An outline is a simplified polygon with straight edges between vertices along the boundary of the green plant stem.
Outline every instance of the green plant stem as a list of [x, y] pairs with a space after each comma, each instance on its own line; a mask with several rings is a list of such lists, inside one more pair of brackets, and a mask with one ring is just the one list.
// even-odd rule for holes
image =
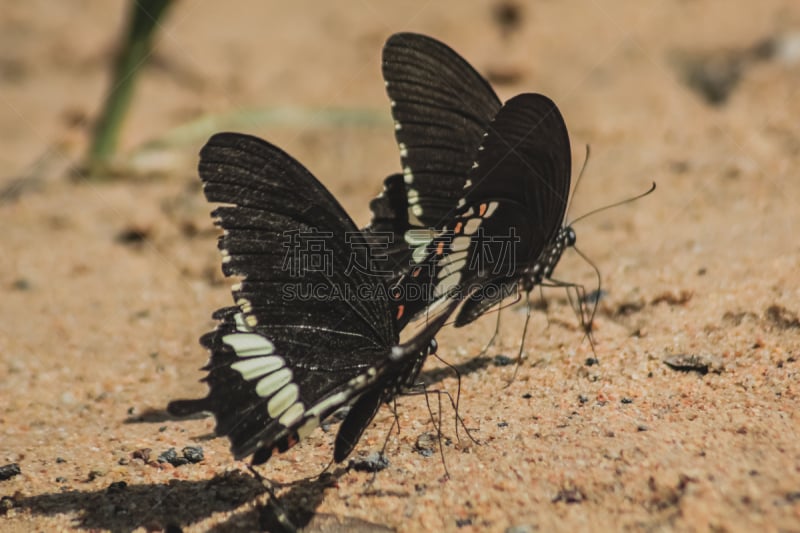
[[130, 4], [129, 24], [127, 30], [127, 36], [115, 60], [112, 83], [96, 126], [88, 158], [90, 174], [104, 166], [115, 153], [120, 130], [131, 101], [138, 72], [150, 55], [158, 23], [173, 0], [132, 0]]

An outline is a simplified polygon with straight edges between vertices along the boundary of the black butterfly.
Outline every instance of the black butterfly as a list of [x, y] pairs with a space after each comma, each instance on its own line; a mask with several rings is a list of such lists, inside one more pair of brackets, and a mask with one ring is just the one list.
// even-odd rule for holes
[[[446, 313], [428, 323], [419, 334], [401, 345], [397, 321], [398, 303], [387, 298], [385, 281], [358, 269], [344, 273], [353, 251], [370, 245], [332, 195], [298, 162], [278, 148], [255, 137], [232, 133], [213, 135], [201, 151], [199, 171], [208, 201], [226, 204], [212, 212], [225, 234], [219, 239], [224, 274], [243, 278], [232, 290], [235, 306], [222, 308], [213, 315], [219, 322], [217, 329], [201, 337], [201, 344], [212, 352], [206, 369], [209, 394], [201, 399], [171, 401], [167, 410], [178, 417], [209, 410], [216, 418], [216, 433], [230, 438], [232, 451], [237, 459], [253, 454], [253, 465], [266, 462], [275, 451], [286, 451], [342, 406], [353, 405], [337, 433], [333, 456], [337, 463], [348, 456], [381, 404], [413, 384], [427, 355], [436, 349], [433, 337], [446, 318]], [[322, 247], [332, 264], [309, 266], [307, 256], [287, 254], [287, 236], [325, 236]], [[299, 282], [318, 291], [300, 298], [298, 291], [286, 292]]]
[[[383, 73], [391, 103], [403, 171], [386, 179], [383, 192], [371, 204], [374, 219], [365, 230], [368, 236], [382, 232], [391, 234], [393, 243], [382, 270], [391, 271], [395, 281], [407, 273], [414, 261], [423, 262], [430, 251], [429, 243], [449, 224], [451, 231], [459, 228], [452, 220], [493, 201], [511, 201], [520, 205], [526, 217], [516, 221], [523, 228], [534, 227], [538, 235], [515, 251], [515, 263], [500, 265], [514, 270], [514, 275], [483, 280], [492, 284], [465, 302], [455, 319], [457, 328], [469, 324], [502, 300], [521, 289], [528, 294], [535, 286], [545, 283], [569, 286], [573, 284], [552, 281], [553, 271], [565, 248], [575, 244], [576, 237], [572, 227], [562, 225], [566, 209], [571, 177], [571, 151], [566, 126], [555, 105], [544, 96], [528, 96], [510, 106], [499, 123], [495, 120], [502, 105], [489, 83], [457, 53], [441, 42], [420, 34], [401, 33], [390, 36], [383, 50]], [[432, 300], [418, 299], [406, 308], [401, 325], [426, 307]], [[502, 218], [496, 225], [497, 237], [508, 233], [510, 220]], [[505, 160], [511, 147], [516, 149], [515, 162]], [[449, 266], [450, 271], [463, 264], [455, 258]], [[468, 257], [471, 263], [479, 257], [474, 253]], [[488, 133], [488, 144], [480, 145]], [[483, 228], [484, 237], [492, 236]]]
[[493, 306], [520, 289], [527, 292], [549, 279], [565, 248], [575, 244], [575, 232], [568, 226], [562, 227], [570, 185], [571, 157], [569, 138], [565, 123], [556, 105], [548, 97], [538, 94], [521, 94], [506, 102], [489, 125], [467, 175], [466, 186], [454, 209], [455, 213], [424, 250], [425, 261], [415, 266], [405, 276], [433, 289], [429, 298], [405, 302], [401, 324], [426, 310], [443, 298], [456, 294], [463, 302], [454, 324], [461, 327], [475, 320]]

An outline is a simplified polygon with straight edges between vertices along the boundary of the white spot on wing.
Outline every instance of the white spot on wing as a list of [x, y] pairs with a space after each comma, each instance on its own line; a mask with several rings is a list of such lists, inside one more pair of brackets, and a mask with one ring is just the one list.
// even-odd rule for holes
[[412, 171], [410, 167], [407, 166], [403, 168], [404, 183], [409, 184], [413, 183], [414, 178], [413, 175]]
[[270, 397], [286, 385], [291, 382], [292, 376], [292, 371], [285, 367], [264, 377], [257, 383], [255, 390], [256, 394], [261, 397]]
[[408, 219], [408, 223], [412, 226], [416, 226], [420, 227], [424, 225], [423, 224], [419, 219], [411, 210], [407, 210]]
[[466, 236], [459, 236], [454, 239], [451, 245], [451, 249], [453, 253], [461, 252], [468, 249], [471, 241], [470, 237]]
[[251, 380], [273, 372], [285, 366], [285, 362], [281, 357], [274, 356], [250, 358], [235, 362], [230, 367], [241, 374], [243, 379], [247, 380]]
[[252, 310], [252, 305], [250, 301], [244, 298], [240, 298], [240, 299], [236, 301], [236, 305], [245, 313], [250, 313]]
[[308, 409], [307, 414], [311, 416], [318, 417], [332, 408], [340, 406], [344, 404], [348, 397], [347, 392], [343, 391], [330, 396]]
[[249, 357], [269, 355], [274, 352], [274, 344], [261, 335], [254, 333], [234, 333], [222, 336], [222, 341], [233, 349], [239, 357]]
[[490, 217], [494, 213], [498, 206], [498, 202], [490, 202], [486, 211], [482, 217], [486, 218]]
[[404, 158], [408, 157], [408, 152], [407, 148], [405, 144], [401, 142], [402, 143], [399, 143], [400, 156]]
[[415, 263], [420, 263], [427, 257], [428, 253], [427, 248], [427, 244], [422, 244], [417, 246], [414, 250], [412, 254], [412, 258]]
[[268, 414], [273, 418], [277, 418], [298, 400], [299, 388], [295, 383], [290, 383], [278, 391], [269, 401], [267, 406]]
[[415, 204], [411, 206], [411, 212], [418, 217], [422, 215], [423, 211], [422, 207], [418, 204]]
[[405, 232], [404, 237], [405, 242], [413, 246], [426, 245], [434, 238], [436, 232], [432, 230], [420, 229], [412, 229]]
[[315, 429], [319, 426], [319, 417], [315, 416], [309, 418], [298, 428], [297, 433], [299, 438], [302, 439], [306, 438]]
[[434, 298], [439, 298], [448, 294], [452, 290], [457, 287], [461, 279], [461, 274], [462, 273], [458, 272], [445, 278], [438, 282], [434, 291]]
[[455, 262], [457, 262], [467, 257], [468, 253], [467, 251], [461, 251], [463, 252], [452, 253], [446, 256], [439, 261], [438, 265], [443, 268]]
[[[293, 404], [280, 416], [279, 423], [286, 427], [290, 427], [303, 417], [305, 411], [302, 402], [297, 402]], [[298, 429], [298, 434], [301, 439], [305, 437], [305, 435], [300, 436], [300, 432]]]
[[437, 277], [440, 279], [459, 272], [466, 264], [466, 259], [463, 259], [459, 261], [454, 261], [446, 265], [438, 272]]
[[351, 379], [348, 383], [348, 386], [358, 388], [362, 387], [366, 384], [368, 376], [365, 374], [360, 374]]
[[234, 320], [237, 330], [241, 332], [252, 332], [251, 328], [249, 327], [243, 314], [241, 313], [236, 313], [234, 316]]
[[470, 218], [464, 225], [463, 233], [466, 235], [470, 235], [476, 232], [480, 226], [482, 222], [482, 220], [478, 218]]

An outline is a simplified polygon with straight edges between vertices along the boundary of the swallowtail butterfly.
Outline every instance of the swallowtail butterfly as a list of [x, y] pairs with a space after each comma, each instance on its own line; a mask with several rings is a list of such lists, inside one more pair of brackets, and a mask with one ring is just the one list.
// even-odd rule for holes
[[[260, 139], [235, 133], [223, 133], [213, 136], [200, 152], [199, 172], [208, 201], [223, 204], [212, 213], [224, 233], [219, 239], [224, 275], [242, 277], [232, 290], [235, 305], [218, 310], [213, 316], [219, 321], [217, 328], [201, 337], [201, 344], [211, 352], [204, 379], [210, 388], [206, 398], [171, 401], [167, 410], [178, 417], [209, 410], [216, 417], [216, 434], [229, 437], [233, 454], [237, 459], [253, 455], [252, 464], [264, 463], [273, 453], [285, 451], [311, 432], [321, 421], [343, 406], [352, 405], [338, 432], [333, 451], [337, 463], [348, 456], [382, 403], [413, 384], [427, 355], [435, 349], [434, 335], [447, 317], [447, 312], [440, 315], [404, 344], [399, 342], [398, 304], [389, 298], [383, 279], [357, 269], [345, 272], [353, 250], [370, 245], [333, 196], [301, 164], [280, 149]], [[307, 265], [308, 256], [287, 256], [287, 235], [323, 235], [327, 236], [322, 247], [331, 265]], [[285, 291], [299, 281], [317, 291], [303, 297]]]
[[[423, 262], [431, 249], [429, 245], [448, 226], [457, 250], [447, 262], [448, 271], [473, 268], [479, 259], [491, 259], [492, 247], [472, 250], [458, 249], [469, 235], [452, 236], [452, 232], [474, 230], [482, 217], [492, 217], [495, 211], [479, 213], [481, 205], [494, 206], [511, 201], [523, 215], [514, 221], [501, 214], [491, 226], [498, 232], [495, 237], [506, 235], [512, 222], [533, 236], [529, 242], [521, 242], [515, 253], [516, 263], [500, 265], [516, 274], [490, 280], [494, 283], [465, 301], [455, 320], [456, 328], [470, 323], [508, 296], [520, 289], [527, 293], [550, 278], [565, 248], [575, 244], [575, 233], [570, 226], [562, 226], [570, 188], [571, 154], [566, 126], [556, 106], [543, 95], [529, 95], [518, 98], [498, 116], [502, 104], [488, 82], [470, 64], [448, 46], [432, 38], [415, 33], [398, 33], [389, 38], [383, 50], [383, 74], [391, 104], [403, 172], [386, 178], [383, 193], [372, 201], [373, 220], [364, 233], [392, 232], [394, 239], [384, 270], [393, 270], [396, 279], [407, 273], [414, 262]], [[420, 299], [406, 308], [405, 321], [426, 307]], [[466, 271], [444, 279], [451, 284], [458, 277], [471, 278]], [[481, 228], [483, 239], [492, 237], [487, 227]]]
[[[562, 227], [570, 185], [571, 155], [567, 128], [557, 106], [548, 98], [539, 94], [520, 94], [506, 102], [488, 126], [466, 178], [466, 186], [454, 209], [454, 213], [419, 256], [421, 261], [403, 277], [417, 279], [418, 283], [433, 287], [432, 303], [458, 292], [463, 303], [454, 322], [457, 327], [466, 325], [520, 288], [526, 292], [549, 279], [565, 248], [575, 244], [575, 234], [570, 227]], [[409, 320], [428, 308], [431, 302], [418, 300], [406, 303], [404, 308], [405, 320]]]

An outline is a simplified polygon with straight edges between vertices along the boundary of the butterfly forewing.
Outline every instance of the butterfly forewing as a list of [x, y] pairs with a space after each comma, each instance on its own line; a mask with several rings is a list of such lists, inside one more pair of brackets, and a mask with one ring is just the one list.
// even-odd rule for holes
[[366, 232], [387, 231], [393, 235], [393, 245], [382, 270], [398, 273], [407, 270], [412, 252], [430, 240], [407, 238], [407, 232], [439, 227], [452, 216], [455, 205], [461, 195], [475, 152], [489, 123], [502, 105], [488, 82], [454, 51], [446, 45], [427, 36], [410, 33], [399, 33], [390, 37], [383, 50], [383, 73], [395, 123], [395, 133], [400, 151], [403, 172], [402, 179], [391, 175], [385, 183], [384, 192], [371, 203], [374, 218]]

